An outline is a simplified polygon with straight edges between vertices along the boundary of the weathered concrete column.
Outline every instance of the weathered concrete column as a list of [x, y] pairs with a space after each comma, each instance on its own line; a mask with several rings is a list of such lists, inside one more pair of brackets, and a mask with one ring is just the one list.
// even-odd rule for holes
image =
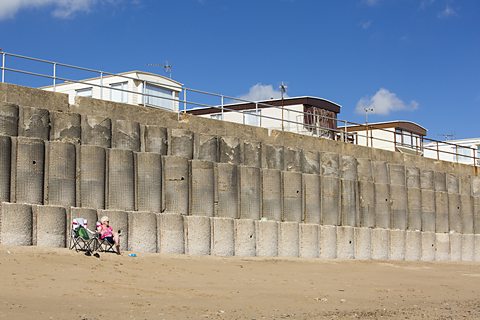
[[133, 152], [129, 150], [115, 149], [107, 149], [107, 191], [106, 208], [111, 209], [123, 210], [130, 211], [135, 209], [135, 200], [134, 167]]
[[11, 149], [12, 145], [11, 138], [7, 136], [0, 135], [0, 202], [9, 201], [10, 199], [10, 191], [11, 169]]
[[319, 153], [315, 151], [308, 151], [302, 150], [301, 157], [301, 170], [303, 173], [310, 174], [320, 174], [320, 164]]
[[162, 156], [162, 168], [163, 172], [162, 174], [163, 180], [162, 191], [164, 208], [167, 212], [171, 212], [186, 215], [189, 211], [188, 207], [189, 205], [189, 178], [188, 180], [189, 169], [188, 160], [185, 158], [174, 156]]
[[210, 219], [211, 229], [211, 254], [217, 256], [233, 256], [235, 250], [234, 237], [234, 219], [221, 217], [215, 217]]
[[337, 229], [337, 253], [336, 255], [338, 259], [353, 259], [355, 250], [354, 235], [354, 227], [346, 226], [338, 226]]
[[157, 252], [157, 219], [155, 214], [151, 212], [143, 211], [132, 211], [128, 213], [128, 248], [130, 251], [145, 252]]
[[359, 214], [358, 209], [359, 205], [358, 200], [358, 185], [357, 160], [351, 156], [340, 156], [341, 196], [341, 225], [348, 226], [358, 226]]
[[283, 170], [284, 166], [284, 154], [282, 146], [275, 146], [267, 144], [262, 144], [262, 168], [265, 168], [279, 170]]
[[56, 141], [46, 143], [46, 155], [45, 178], [44, 191], [45, 189], [45, 196], [44, 203], [50, 205], [71, 206], [75, 206], [76, 202], [76, 149], [74, 144]]
[[167, 155], [168, 147], [168, 140], [167, 129], [163, 127], [159, 126], [151, 125], [145, 125], [143, 128], [143, 142], [144, 146], [141, 148], [146, 152], [152, 152], [157, 153], [163, 155]]
[[256, 242], [255, 221], [250, 219], [234, 219], [234, 234], [235, 252], [235, 256], [244, 256], [249, 257], [256, 256]]
[[405, 260], [406, 250], [406, 231], [404, 230], [390, 230], [390, 237], [389, 241], [390, 245], [389, 252], [389, 259], [392, 260], [399, 260], [397, 261]]
[[321, 176], [321, 218], [322, 224], [327, 225], [339, 225], [340, 221], [340, 207], [341, 203], [340, 192], [340, 182], [338, 178], [331, 176]]
[[480, 234], [475, 234], [474, 237], [474, 246], [475, 250], [474, 255], [474, 261], [479, 262], [480, 262], [480, 250], [477, 249], [480, 248]]
[[373, 179], [376, 184], [389, 184], [390, 182], [389, 172], [387, 164], [385, 161], [372, 161], [372, 169]]
[[214, 196], [215, 190], [214, 167], [212, 162], [199, 160], [189, 160], [189, 170], [190, 168], [189, 177], [190, 182], [189, 185], [189, 200], [190, 198], [189, 209], [190, 215], [209, 216], [209, 217], [214, 216]]
[[375, 215], [376, 213], [375, 219], [377, 228], [382, 228], [387, 229], [391, 227], [391, 208], [390, 187], [388, 184], [380, 183], [374, 183], [375, 199]]
[[436, 213], [435, 197], [434, 184], [433, 171], [425, 170], [420, 171], [421, 194], [422, 214], [421, 218], [422, 222], [422, 231], [435, 232], [436, 228], [436, 221], [435, 217]]
[[0, 135], [9, 136], [17, 136], [18, 134], [19, 107], [17, 105], [6, 103], [0, 103]]
[[245, 166], [254, 167], [260, 168], [262, 163], [262, 144], [259, 142], [248, 141], [244, 141], [243, 146], [243, 163]]
[[116, 210], [112, 210], [98, 210], [97, 215], [98, 213], [99, 221], [103, 216], [107, 216], [109, 219], [109, 224], [114, 230], [116, 232], [120, 231], [121, 236], [120, 239], [120, 250], [124, 251], [128, 250], [129, 246], [129, 233], [128, 214], [126, 211]]
[[209, 161], [214, 162], [218, 162], [218, 141], [216, 136], [200, 134], [195, 134], [194, 141], [194, 159]]
[[[238, 218], [239, 216], [238, 210], [239, 206], [239, 194], [238, 190], [239, 182], [239, 170], [236, 165], [225, 163], [216, 163], [214, 168], [215, 170], [215, 194], [216, 216], [221, 217]], [[258, 208], [256, 213], [258, 218], [259, 213]], [[260, 197], [259, 193], [257, 194], [258, 200]], [[258, 189], [257, 192], [260, 192]]]
[[450, 255], [450, 235], [447, 233], [436, 233], [435, 236], [435, 261], [449, 261], [451, 260]]
[[24, 246], [28, 246], [32, 245], [33, 219], [32, 209], [30, 205], [13, 203], [2, 202], [0, 205], [0, 241], [3, 245]]
[[57, 247], [64, 248], [66, 245], [66, 225], [67, 217], [65, 208], [58, 206], [33, 206], [33, 244], [42, 247]]
[[422, 232], [420, 231], [406, 231], [406, 239], [405, 260], [408, 261], [418, 261], [421, 259], [422, 253], [422, 241], [421, 236]]
[[354, 228], [354, 243], [355, 247], [354, 258], [360, 260], [370, 260], [372, 251], [371, 242], [371, 234], [372, 228], [365, 228], [361, 227], [359, 228]]
[[157, 250], [159, 253], [170, 254], [182, 254], [185, 252], [184, 245], [184, 225], [183, 216], [178, 214], [170, 213], [164, 214], [157, 214]]
[[185, 254], [192, 255], [209, 255], [211, 252], [211, 233], [210, 218], [203, 216], [184, 216], [185, 246]]
[[279, 229], [278, 230], [278, 256], [283, 257], [299, 257], [299, 223], [295, 222], [282, 222], [278, 224]]
[[20, 107], [19, 112], [19, 122], [18, 135], [24, 137], [37, 138], [43, 140], [48, 140], [49, 138], [50, 121], [49, 116], [49, 111], [45, 109], [34, 108], [28, 107]]
[[435, 257], [435, 252], [436, 248], [435, 245], [436, 241], [436, 237], [434, 232], [422, 232], [421, 237], [422, 249], [422, 253], [421, 260], [424, 261], [434, 261]]
[[76, 198], [78, 207], [98, 208], [100, 209], [105, 208], [105, 191], [106, 185], [105, 181], [106, 177], [106, 152], [104, 147], [83, 145], [77, 147], [77, 194]]
[[302, 192], [303, 194], [304, 222], [308, 223], [321, 224], [321, 197], [320, 180], [320, 176], [316, 174], [303, 174], [302, 177], [303, 184], [303, 188]]
[[273, 257], [278, 255], [278, 221], [259, 221], [255, 221], [255, 228], [256, 236], [255, 235], [256, 242], [256, 256], [263, 257]]
[[373, 180], [372, 164], [370, 159], [357, 159], [358, 190], [359, 206], [359, 218], [358, 225], [362, 227], [368, 227], [372, 228], [375, 227], [375, 196]]
[[282, 188], [283, 210], [282, 221], [303, 222], [303, 209], [302, 178], [302, 174], [298, 172], [294, 172], [282, 171]]
[[390, 182], [390, 194], [392, 206], [391, 209], [391, 228], [394, 229], [405, 230], [407, 227], [407, 198], [406, 177], [405, 166], [402, 165], [390, 164], [388, 166], [389, 170]]
[[337, 227], [329, 225], [320, 225], [319, 236], [319, 257], [323, 259], [335, 259], [337, 256]]
[[11, 202], [35, 204], [43, 204], [44, 167], [45, 153], [44, 144], [42, 140], [30, 138], [17, 137], [12, 139], [12, 153], [11, 196]]
[[219, 151], [219, 162], [225, 163], [236, 164], [241, 164], [241, 147], [240, 140], [235, 137], [218, 137]]
[[461, 261], [462, 259], [462, 235], [457, 233], [451, 233], [453, 234], [449, 234], [450, 239], [449, 240], [450, 249], [449, 247], [450, 254], [450, 260], [453, 261]]
[[281, 171], [274, 169], [262, 169], [262, 216], [270, 220], [277, 221], [281, 221], [282, 209], [282, 201], [281, 178]]
[[319, 224], [305, 224], [301, 223], [299, 226], [299, 256], [303, 258], [319, 258]]
[[183, 129], [169, 129], [168, 132], [168, 155], [182, 157], [188, 159], [193, 159], [193, 142], [194, 144], [193, 134], [191, 131]]
[[162, 200], [162, 176], [161, 155], [157, 153], [145, 152], [138, 153], [134, 153], [135, 183], [135, 206], [136, 210], [141, 211], [161, 212], [162, 208], [161, 198]]
[[302, 163], [301, 152], [300, 150], [295, 148], [285, 147], [284, 150], [284, 163], [285, 167], [284, 170], [286, 171], [301, 172], [302, 170]]
[[136, 151], [140, 151], [140, 127], [139, 123], [131, 121], [125, 120], [112, 120], [112, 148], [118, 149], [122, 149]]
[[465, 176], [460, 178], [460, 212], [462, 223], [462, 234], [474, 234], [474, 202], [472, 194], [471, 185], [471, 181], [470, 176]]
[[390, 246], [390, 230], [388, 229], [374, 228], [376, 229], [372, 229], [372, 260], [388, 260], [389, 256]]
[[82, 144], [87, 145], [93, 145], [102, 147], [107, 148], [111, 148], [111, 119], [100, 116], [82, 115], [81, 118], [81, 140]]
[[50, 112], [50, 121], [51, 125], [50, 134], [50, 141], [57, 141], [68, 142], [78, 144], [81, 142], [81, 116], [75, 113], [57, 112]]
[[462, 220], [460, 208], [459, 180], [458, 177], [452, 174], [448, 174], [447, 177], [448, 204], [448, 217], [449, 231], [455, 231], [453, 232], [463, 233], [462, 226]]
[[[252, 219], [256, 220], [260, 219], [262, 212], [262, 182], [261, 169], [254, 167], [238, 166], [238, 172], [239, 204], [239, 217], [242, 219]], [[235, 195], [233, 193], [230, 198], [234, 199]], [[227, 163], [222, 166], [229, 166]], [[233, 206], [233, 204], [228, 204], [229, 206]]]
[[406, 167], [407, 207], [407, 229], [413, 231], [417, 230], [421, 230], [422, 220], [421, 190], [420, 187], [420, 169], [413, 167]]
[[475, 235], [473, 234], [463, 234], [461, 238], [461, 253], [462, 261], [474, 261], [475, 253], [478, 249], [478, 246], [475, 245]]

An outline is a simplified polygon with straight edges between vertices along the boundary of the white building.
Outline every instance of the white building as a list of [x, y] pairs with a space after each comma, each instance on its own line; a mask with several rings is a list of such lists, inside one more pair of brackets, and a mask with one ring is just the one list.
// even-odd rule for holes
[[72, 82], [65, 82], [52, 86], [42, 87], [43, 90], [65, 93], [69, 95], [69, 102], [73, 104], [76, 96], [90, 97], [105, 100], [136, 105], [144, 105], [162, 108], [174, 111], [178, 111], [179, 103], [178, 104], [179, 94], [182, 90], [182, 84], [169, 78], [156, 74], [140, 71], [131, 71], [113, 75], [108, 75], [101, 77], [79, 80], [82, 83]]
[[323, 136], [333, 138], [337, 127], [337, 115], [340, 111], [341, 106], [333, 102], [322, 98], [310, 97], [305, 96], [281, 99], [274, 99], [255, 102], [230, 104], [224, 105], [222, 110], [221, 106], [188, 110], [187, 113], [203, 117], [256, 126], [272, 129], [288, 131], [298, 133]]
[[446, 161], [462, 163], [472, 165], [480, 165], [480, 138], [469, 138], [471, 139], [450, 140], [439, 142], [429, 142], [424, 145], [424, 153], [425, 157]]
[[363, 125], [348, 126], [346, 129], [350, 140], [355, 144], [377, 148], [392, 151], [397, 151], [406, 153], [419, 154], [423, 154], [423, 138], [427, 135], [427, 130], [423, 127], [413, 122], [412, 121], [397, 121], [391, 121], [387, 122], [371, 123]]

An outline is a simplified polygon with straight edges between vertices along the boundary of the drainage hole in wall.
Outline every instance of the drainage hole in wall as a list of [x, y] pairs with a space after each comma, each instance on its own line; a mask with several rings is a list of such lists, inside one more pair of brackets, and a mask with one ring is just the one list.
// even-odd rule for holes
[[32, 162], [35, 166], [36, 162], [34, 159]]
[[182, 176], [180, 180], [182, 181], [186, 179]]

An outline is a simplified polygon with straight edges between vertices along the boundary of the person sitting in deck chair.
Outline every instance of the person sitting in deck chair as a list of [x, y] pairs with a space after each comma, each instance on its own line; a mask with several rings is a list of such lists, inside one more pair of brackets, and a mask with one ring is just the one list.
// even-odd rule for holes
[[119, 234], [113, 231], [113, 229], [109, 224], [109, 219], [107, 216], [103, 216], [100, 220], [100, 224], [97, 224], [97, 232], [98, 232], [100, 236], [100, 240], [101, 240], [105, 241], [112, 245], [115, 245], [117, 254], [120, 255], [120, 243]]
[[94, 232], [88, 229], [88, 223], [87, 219], [83, 218], [74, 218], [72, 222], [70, 233], [71, 234], [70, 239], [69, 249], [75, 249], [75, 251], [85, 251], [85, 255], [90, 255], [96, 251], [97, 243], [97, 239]]

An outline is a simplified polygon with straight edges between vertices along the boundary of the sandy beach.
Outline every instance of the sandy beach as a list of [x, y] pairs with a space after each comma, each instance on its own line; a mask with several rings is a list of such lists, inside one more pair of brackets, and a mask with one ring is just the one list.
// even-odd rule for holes
[[266, 319], [480, 319], [480, 265], [464, 263], [437, 263], [333, 261], [286, 259], [237, 258], [171, 256], [155, 254], [139, 254], [135, 257], [102, 254], [100, 258], [90, 257], [64, 249], [46, 249], [35, 247], [0, 247], [0, 319]]

